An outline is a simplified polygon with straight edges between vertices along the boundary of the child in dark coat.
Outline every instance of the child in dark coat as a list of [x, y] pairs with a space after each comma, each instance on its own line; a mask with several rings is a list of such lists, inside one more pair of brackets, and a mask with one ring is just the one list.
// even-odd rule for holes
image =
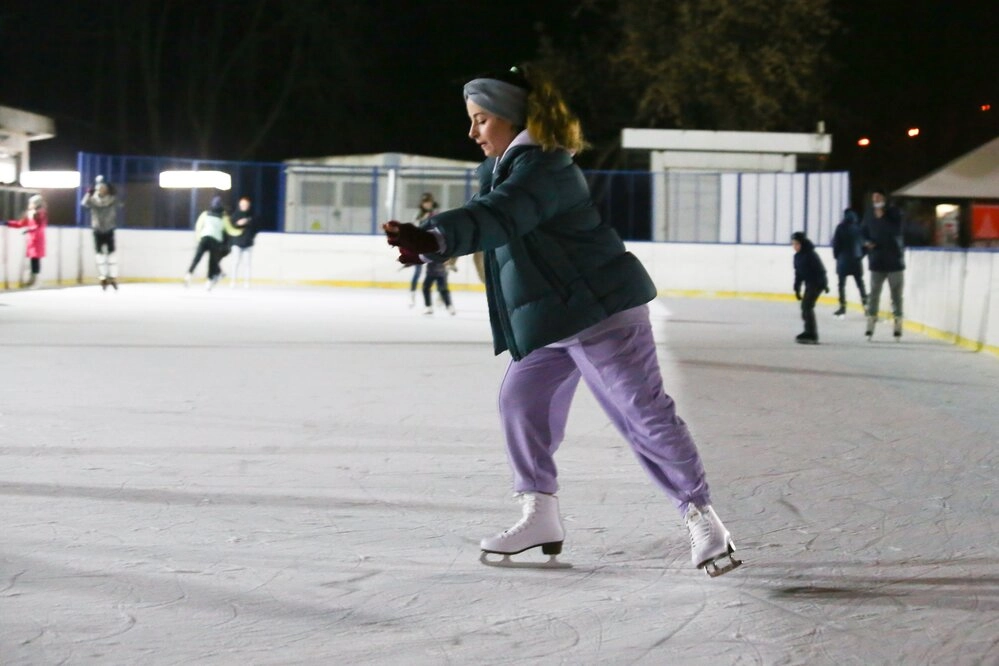
[[[801, 311], [805, 330], [796, 337], [796, 342], [803, 344], [818, 344], [817, 326], [814, 309], [821, 292], [829, 292], [827, 276], [822, 260], [815, 251], [814, 245], [806, 236], [804, 232], [794, 232], [791, 241], [795, 251], [794, 260], [794, 269], [795, 273], [794, 290], [796, 297], [801, 303]], [[804, 294], [800, 291], [804, 285]]]

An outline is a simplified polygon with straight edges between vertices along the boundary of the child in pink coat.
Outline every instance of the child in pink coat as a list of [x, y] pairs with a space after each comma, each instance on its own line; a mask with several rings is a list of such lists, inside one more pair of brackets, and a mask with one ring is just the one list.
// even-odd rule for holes
[[6, 223], [11, 227], [26, 229], [24, 233], [26, 237], [26, 257], [30, 260], [31, 274], [27, 282], [22, 286], [38, 288], [37, 278], [40, 271], [41, 260], [45, 255], [45, 230], [48, 221], [44, 198], [40, 195], [33, 195], [29, 200], [27, 212], [18, 220], [10, 220]]

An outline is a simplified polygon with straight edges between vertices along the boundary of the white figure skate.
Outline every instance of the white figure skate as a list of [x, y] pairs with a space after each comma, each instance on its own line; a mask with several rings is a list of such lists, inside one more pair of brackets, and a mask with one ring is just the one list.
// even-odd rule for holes
[[[523, 514], [520, 520], [512, 527], [494, 536], [482, 539], [480, 544], [481, 550], [480, 562], [489, 566], [508, 567], [556, 568], [570, 568], [570, 564], [560, 562], [555, 558], [561, 552], [565, 531], [560, 518], [557, 496], [540, 493], [528, 492], [520, 495]], [[544, 555], [549, 555], [549, 559], [542, 563], [510, 560], [510, 555], [518, 554], [540, 546]], [[502, 555], [501, 559], [489, 559], [489, 554]]]
[[736, 569], [742, 562], [734, 557], [735, 548], [730, 535], [710, 505], [698, 506], [691, 504], [688, 508], [684, 520], [690, 535], [692, 562], [696, 568], [703, 568], [710, 577], [715, 577]]

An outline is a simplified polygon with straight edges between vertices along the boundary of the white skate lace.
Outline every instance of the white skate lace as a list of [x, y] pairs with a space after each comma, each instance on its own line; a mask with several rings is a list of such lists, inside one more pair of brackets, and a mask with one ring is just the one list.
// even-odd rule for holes
[[711, 523], [697, 507], [693, 507], [687, 517], [687, 525], [690, 535], [690, 542], [692, 550], [697, 550], [698, 546], [709, 541], [711, 537], [712, 529]]
[[518, 533], [528, 526], [535, 514], [536, 497], [533, 495], [525, 494], [517, 496], [523, 503], [523, 514], [520, 520], [514, 525], [503, 532], [504, 535], [513, 535]]

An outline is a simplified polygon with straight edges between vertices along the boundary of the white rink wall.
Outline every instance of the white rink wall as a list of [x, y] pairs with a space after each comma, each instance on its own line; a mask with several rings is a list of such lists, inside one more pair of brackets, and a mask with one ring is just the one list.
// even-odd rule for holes
[[[908, 249], [904, 305], [907, 327], [972, 348], [999, 354], [999, 252], [925, 248]], [[792, 250], [789, 245], [751, 245], [630, 242], [627, 247], [643, 261], [663, 295], [756, 298], [793, 298]], [[253, 252], [253, 280], [261, 284], [303, 284], [397, 288], [407, 285], [412, 274], [407, 270], [400, 271], [392, 250], [381, 237], [365, 235], [333, 235], [282, 233], [259, 233]], [[181, 280], [194, 253], [195, 239], [192, 231], [120, 229], [116, 235], [121, 282]], [[91, 231], [73, 227], [48, 227], [46, 257], [42, 262], [41, 284], [48, 286], [92, 283], [97, 279]], [[17, 289], [20, 272], [27, 271], [23, 237], [19, 229], [0, 228], [1, 287]], [[470, 258], [462, 258], [449, 282], [454, 289], [482, 290]], [[819, 247], [819, 251], [830, 275], [831, 291], [827, 299], [835, 296], [835, 266], [830, 247]], [[848, 285], [848, 300], [858, 300], [852, 280]], [[882, 295], [882, 310], [890, 310], [887, 287]], [[204, 276], [208, 259], [203, 259], [196, 275]]]

